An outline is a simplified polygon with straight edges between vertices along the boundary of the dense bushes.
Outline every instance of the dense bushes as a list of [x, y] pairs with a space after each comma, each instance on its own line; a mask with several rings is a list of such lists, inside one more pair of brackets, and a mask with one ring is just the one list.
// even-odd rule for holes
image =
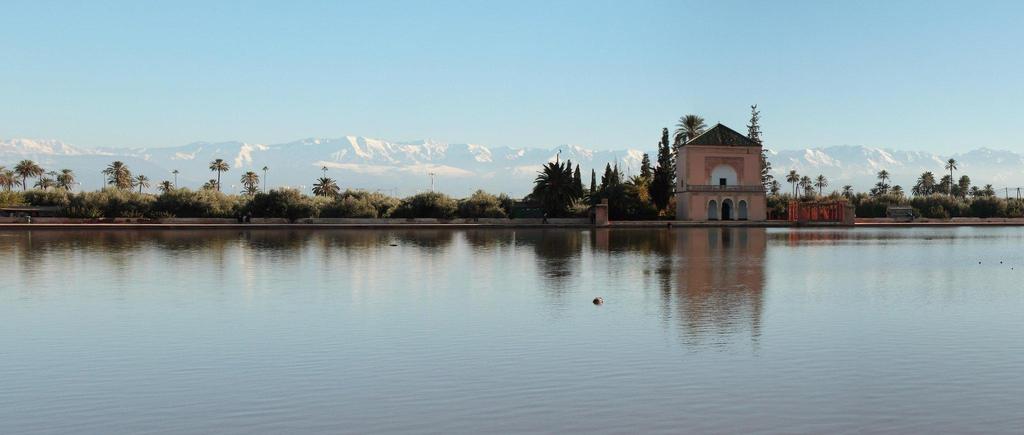
[[316, 210], [312, 198], [302, 195], [297, 189], [284, 188], [272, 190], [266, 193], [258, 193], [252, 197], [245, 210], [253, 217], [266, 218], [285, 218], [292, 221], [302, 218], [315, 217]]
[[459, 202], [458, 207], [458, 213], [460, 217], [467, 218], [504, 218], [508, 216], [503, 206], [502, 201], [499, 197], [487, 193], [479, 189], [469, 197]]
[[12, 191], [0, 191], [0, 206], [12, 206], [25, 204], [28, 203], [24, 200], [24, 196], [20, 192]]
[[71, 195], [68, 203], [64, 210], [64, 214], [70, 217], [87, 218], [107, 217], [112, 218], [122, 217], [127, 218], [135, 218], [150, 217], [155, 196], [131, 191], [108, 188], [100, 191], [87, 192]]
[[348, 196], [342, 195], [330, 202], [320, 208], [319, 216], [323, 218], [375, 218], [379, 217], [377, 209], [368, 200], [354, 196]]
[[456, 201], [446, 195], [436, 192], [428, 192], [419, 194], [402, 199], [390, 216], [400, 218], [425, 218], [448, 219], [456, 217], [458, 210], [458, 205]]
[[969, 205], [970, 216], [979, 218], [1002, 217], [1006, 217], [1007, 205], [1007, 201], [994, 197], [975, 198]]
[[40, 190], [36, 189], [27, 191], [22, 194], [25, 203], [37, 206], [52, 206], [65, 207], [69, 205], [71, 195], [66, 190]]
[[378, 193], [359, 190], [346, 190], [329, 202], [320, 207], [319, 217], [326, 218], [381, 218], [388, 217], [393, 209], [397, 207], [399, 202], [397, 199]]
[[[909, 203], [915, 210], [916, 214], [927, 218], [946, 219], [953, 217], [960, 217], [971, 216], [971, 209], [970, 204], [967, 200], [959, 199], [942, 194], [934, 194], [925, 196], [916, 196], [910, 199]], [[981, 201], [988, 198], [977, 198], [973, 201]]]
[[245, 200], [238, 196], [224, 194], [215, 190], [205, 189], [194, 191], [184, 188], [171, 190], [156, 197], [152, 207], [152, 215], [158, 217], [191, 217], [224, 218], [233, 217], [240, 214], [245, 204]]

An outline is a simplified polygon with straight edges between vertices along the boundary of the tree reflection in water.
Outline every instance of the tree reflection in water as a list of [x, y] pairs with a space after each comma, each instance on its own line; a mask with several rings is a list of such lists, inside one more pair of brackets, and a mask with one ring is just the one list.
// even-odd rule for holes
[[550, 290], [559, 293], [574, 284], [573, 279], [580, 269], [580, 256], [583, 249], [584, 232], [576, 230], [551, 229], [553, 230], [533, 230], [516, 232], [516, 245], [528, 245], [532, 246], [538, 268], [544, 281]]
[[[759, 337], [765, 280], [766, 229], [750, 228], [693, 228], [689, 229], [482, 229], [465, 230], [429, 229], [373, 230], [368, 229], [202, 230], [46, 230], [3, 233], [7, 257], [3, 265], [19, 270], [26, 286], [47, 270], [76, 270], [98, 261], [107, 265], [106, 270], [143, 272], [170, 262], [181, 268], [205, 266], [213, 288], [231, 288], [231, 276], [240, 276], [248, 289], [258, 280], [282, 279], [280, 271], [339, 281], [339, 289], [371, 289], [398, 293], [426, 286], [471, 286], [478, 292], [500, 291], [508, 287], [508, 280], [530, 286], [554, 298], [561, 307], [567, 294], [588, 302], [595, 296], [630, 298], [637, 304], [650, 306], [663, 322], [677, 325], [684, 342], [699, 345], [733, 342], [737, 334], [748, 333], [754, 341]], [[831, 231], [809, 232], [792, 231], [769, 237], [796, 237], [834, 244], [845, 236]], [[126, 272], [107, 278], [115, 282], [132, 276]], [[150, 260], [163, 257], [164, 264]]]
[[653, 277], [644, 284], [645, 291], [656, 291], [659, 297], [661, 318], [665, 321], [677, 323], [686, 344], [703, 345], [727, 344], [737, 334], [749, 332], [751, 339], [756, 341], [760, 334], [765, 274], [766, 230], [762, 228], [691, 228], [667, 230], [621, 230], [599, 229], [594, 232], [594, 246], [597, 251], [605, 251], [612, 255], [607, 272], [608, 280], [614, 282], [624, 281], [616, 269], [630, 261], [644, 268], [645, 277]]

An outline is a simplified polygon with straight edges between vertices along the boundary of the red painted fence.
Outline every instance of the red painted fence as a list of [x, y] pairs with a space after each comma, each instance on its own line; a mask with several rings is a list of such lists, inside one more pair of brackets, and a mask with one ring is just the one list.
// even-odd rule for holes
[[811, 202], [790, 201], [789, 203], [787, 216], [789, 221], [796, 222], [845, 222], [848, 220], [852, 225], [853, 217], [852, 206], [845, 201]]

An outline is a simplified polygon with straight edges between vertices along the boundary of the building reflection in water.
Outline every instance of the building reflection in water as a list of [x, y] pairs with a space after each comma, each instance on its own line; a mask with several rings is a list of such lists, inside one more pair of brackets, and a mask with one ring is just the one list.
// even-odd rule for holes
[[[167, 263], [203, 274], [211, 288], [228, 291], [236, 287], [247, 291], [284, 292], [294, 286], [294, 281], [303, 277], [330, 280], [331, 286], [350, 291], [353, 300], [372, 297], [374, 293], [417, 294], [471, 287], [481, 294], [510, 285], [536, 287], [556, 302], [559, 311], [573, 305], [561, 304], [582, 294], [584, 300], [599, 293], [626, 291], [642, 305], [656, 307], [655, 316], [678, 328], [685, 342], [703, 345], [730, 343], [747, 334], [756, 341], [761, 331], [767, 230], [757, 228], [694, 228], [686, 229], [616, 229], [578, 230], [556, 229], [481, 230], [458, 231], [430, 229], [312, 231], [308, 230], [104, 231], [37, 231], [5, 233], [0, 241], [8, 255], [0, 259], [0, 265], [20, 272], [15, 286], [29, 291], [50, 269], [81, 273], [97, 268], [114, 272], [105, 278], [122, 288], [133, 289], [130, 280], [162, 272]], [[811, 233], [804, 236], [827, 240], [835, 237], [830, 233]]]
[[756, 343], [760, 335], [764, 296], [767, 231], [763, 228], [693, 228], [661, 231], [619, 230], [595, 230], [594, 235], [595, 249], [611, 252], [631, 252], [651, 257], [647, 266], [655, 279], [662, 316], [665, 320], [678, 326], [684, 343], [698, 345], [723, 345], [735, 341], [738, 335], [747, 335]]

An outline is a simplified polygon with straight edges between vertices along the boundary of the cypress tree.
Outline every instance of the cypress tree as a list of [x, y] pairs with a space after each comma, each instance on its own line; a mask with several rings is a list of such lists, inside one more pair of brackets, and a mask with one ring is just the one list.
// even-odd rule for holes
[[574, 186], [579, 195], [583, 195], [584, 189], [581, 177], [581, 171], [579, 165], [577, 164], [574, 171], [573, 178]]
[[597, 190], [596, 177], [596, 172], [593, 168], [592, 171], [591, 176], [590, 191], [591, 195], [595, 194]]
[[642, 157], [640, 172], [641, 177], [648, 179], [652, 176], [652, 168], [648, 153], [644, 153]]
[[760, 114], [756, 104], [751, 106], [751, 114], [750, 123], [748, 126], [748, 137], [762, 146], [760, 162], [761, 164], [761, 181], [764, 188], [768, 191], [775, 177], [771, 173], [772, 167], [767, 154], [767, 150], [763, 147], [762, 134], [759, 122]]
[[669, 135], [667, 127], [662, 129], [662, 137], [658, 147], [658, 156], [657, 161], [658, 165], [653, 172], [653, 179], [649, 186], [648, 190], [656, 208], [660, 210], [666, 209], [673, 189], [675, 172], [673, 161], [673, 151], [669, 141]]
[[606, 163], [606, 167], [603, 175], [601, 179], [601, 191], [607, 188], [611, 182], [613, 175], [611, 165], [610, 163]]

